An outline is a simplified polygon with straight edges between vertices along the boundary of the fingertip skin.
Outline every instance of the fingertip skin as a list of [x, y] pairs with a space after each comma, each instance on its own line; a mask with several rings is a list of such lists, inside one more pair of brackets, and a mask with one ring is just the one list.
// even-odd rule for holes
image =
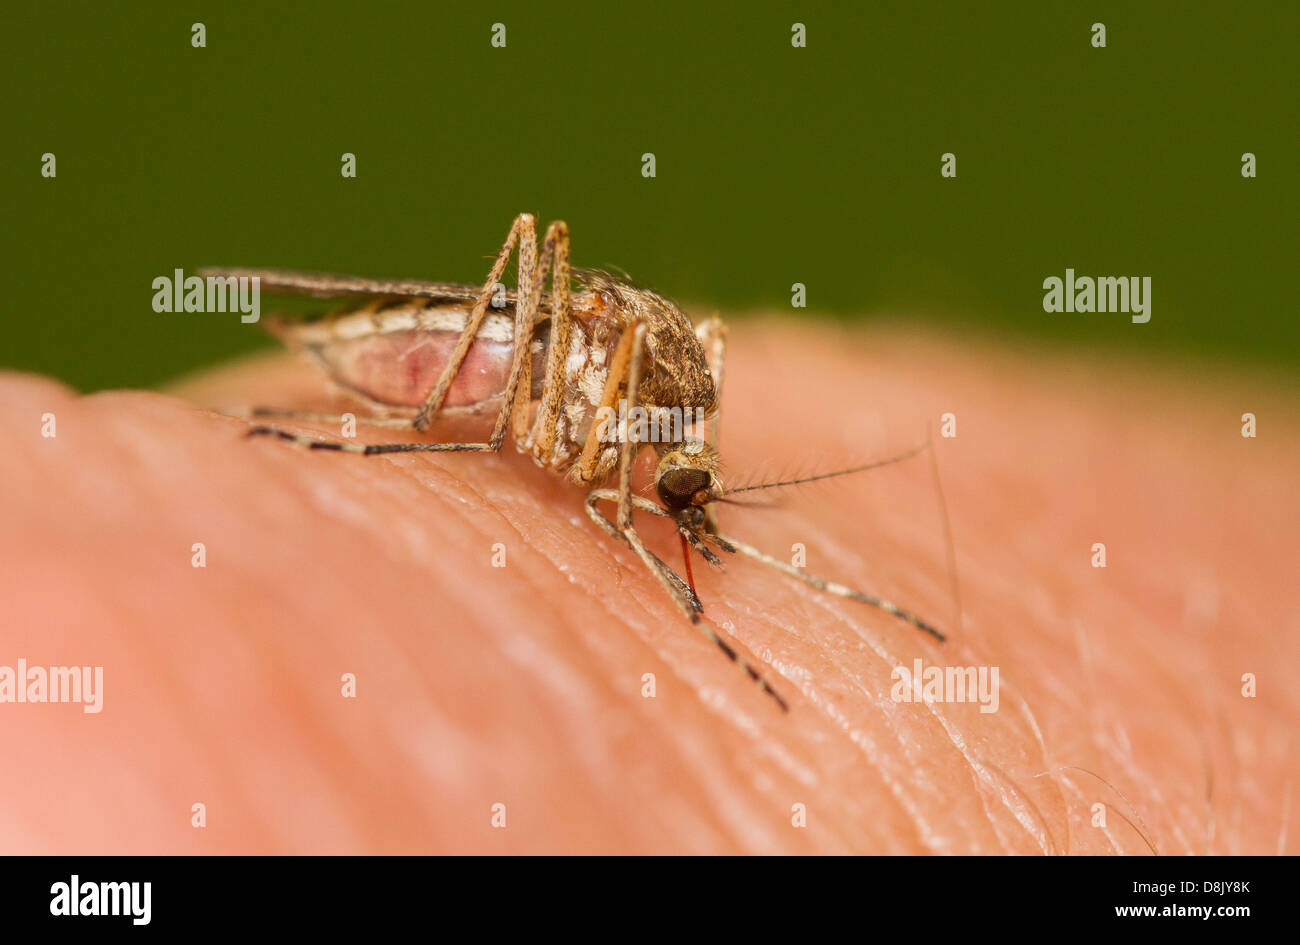
[[[695, 570], [709, 621], [771, 684], [788, 711], [734, 666], [678, 610], [630, 550], [607, 539], [583, 514], [583, 493], [516, 453], [361, 456], [295, 448], [224, 412], [256, 405], [324, 408], [336, 403], [311, 372], [285, 357], [259, 357], [192, 378], [166, 393], [106, 392], [84, 397], [50, 379], [0, 372], [0, 599], [5, 602], [0, 665], [103, 667], [102, 706], [0, 701], [0, 758], [24, 759], [20, 775], [0, 779], [0, 836], [11, 853], [1150, 853], [1136, 822], [1161, 853], [1277, 853], [1299, 708], [1292, 687], [1262, 684], [1247, 698], [1242, 676], [1300, 664], [1292, 580], [1298, 441], [1287, 397], [1250, 378], [1185, 381], [1156, 372], [878, 327], [867, 333], [748, 320], [731, 326], [721, 444], [728, 483], [841, 467], [906, 448], [943, 413], [955, 413], [957, 437], [934, 437], [960, 580], [962, 620], [955, 619], [945, 536], [927, 459], [793, 491], [776, 509], [720, 508], [724, 531], [789, 562], [800, 546], [807, 571], [894, 602], [948, 632], [946, 644], [868, 605], [826, 595], [748, 559]], [[920, 667], [997, 668], [998, 704], [904, 698], [898, 670]], [[1245, 442], [1229, 421], [1243, 400], [1271, 421], [1270, 437]], [[679, 538], [664, 522], [636, 520], [647, 545], [669, 561]], [[358, 440], [415, 439], [359, 429]], [[1092, 566], [1094, 543], [1106, 544], [1107, 567]]]

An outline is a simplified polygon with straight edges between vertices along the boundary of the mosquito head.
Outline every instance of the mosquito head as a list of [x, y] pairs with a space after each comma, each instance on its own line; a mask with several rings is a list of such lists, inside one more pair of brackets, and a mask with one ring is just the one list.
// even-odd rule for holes
[[655, 486], [662, 504], [679, 519], [702, 519], [704, 507], [719, 496], [719, 483], [717, 478], [718, 456], [715, 449], [700, 439], [688, 439], [664, 452], [659, 461], [655, 475]]

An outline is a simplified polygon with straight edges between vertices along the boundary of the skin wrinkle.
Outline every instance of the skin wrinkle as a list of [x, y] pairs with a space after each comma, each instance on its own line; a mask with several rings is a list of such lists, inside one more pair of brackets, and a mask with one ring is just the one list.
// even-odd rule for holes
[[[1049, 856], [1057, 856], [1057, 849], [1050, 825], [1040, 809], [1026, 791], [1022, 789], [1006, 771], [996, 764], [989, 764], [990, 768], [1006, 786], [1006, 788], [1017, 796], [1041, 826], [1041, 830], [1034, 834], [1044, 855]], [[1030, 830], [1027, 824], [1026, 831]]]
[[695, 770], [712, 801], [712, 808], [720, 813], [724, 822], [730, 829], [730, 835], [733, 841], [746, 837], [756, 841], [756, 848], [763, 852], [775, 852], [781, 849], [781, 844], [765, 823], [766, 819], [755, 805], [742, 802], [738, 803], [734, 793], [716, 774], [703, 767], [703, 761], [696, 756]]
[[[910, 803], [909, 794], [898, 777], [889, 778], [886, 770], [890, 759], [880, 752], [873, 741], [859, 730], [851, 728], [849, 720], [828, 701], [817, 700], [826, 717], [833, 719], [841, 730], [850, 733], [853, 743], [863, 749], [869, 762], [886, 776], [888, 785], [895, 796], [916, 820], [918, 835], [924, 838], [932, 833], [926, 827], [915, 804]], [[835, 617], [841, 625], [847, 626], [880, 657], [886, 666], [896, 666], [900, 663], [886, 654], [882, 645], [875, 641], [869, 641], [842, 613], [838, 602], [827, 598], [817, 598], [814, 603], [821, 610]], [[874, 699], [872, 694], [859, 675], [848, 672], [848, 663], [844, 668], [847, 677], [858, 689], [860, 693]], [[902, 742], [902, 731], [894, 730], [896, 737]], [[792, 635], [798, 636], [798, 632], [792, 628], [787, 628]]]
[[[890, 777], [888, 769], [893, 764], [877, 747], [874, 740], [855, 727], [850, 719], [830, 700], [819, 700], [815, 702], [821, 709], [825, 717], [834, 722], [838, 730], [850, 735], [851, 741], [865, 753], [871, 765], [882, 772], [892, 793], [906, 806], [906, 793], [900, 790], [900, 780], [896, 777]], [[866, 684], [861, 675], [850, 671], [846, 663], [842, 670], [843, 678], [855, 687], [860, 694], [871, 700], [873, 706], [878, 705], [877, 697]], [[829, 611], [843, 623], [842, 615], [835, 613], [836, 609], [819, 601], [821, 609]], [[896, 737], [902, 735], [895, 730]], [[791, 634], [798, 632], [790, 629]]]
[[860, 729], [850, 729], [849, 734], [855, 745], [859, 747], [873, 766], [877, 767], [898, 804], [904, 809], [910, 818], [918, 841], [931, 853], [944, 853], [951, 852], [950, 846], [943, 841], [940, 834], [931, 824], [920, 806], [912, 797], [910, 792], [895, 778], [891, 777], [882, 762], [883, 755], [871, 738]]
[[991, 852], [1003, 854], [1012, 852], [1014, 848], [1009, 836], [1006, 832], [1001, 819], [995, 815], [994, 809], [990, 807], [989, 786], [972, 764], [971, 776], [973, 785], [982, 808], [990, 823], [997, 838], [1000, 849]]
[[[910, 770], [915, 771], [916, 764], [906, 767], [893, 764], [891, 756], [878, 750], [872, 740], [874, 751], [870, 759], [873, 765], [883, 771], [896, 767], [901, 770], [889, 781], [891, 789], [917, 820], [918, 833], [924, 834], [927, 832], [921, 820], [920, 806], [910, 802], [910, 795], [916, 792], [912, 784], [915, 779], [906, 777]], [[909, 760], [915, 756], [915, 750], [907, 740], [902, 729], [894, 728], [893, 733], [897, 741], [908, 753]], [[858, 729], [859, 737], [855, 742], [860, 745], [866, 737]]]
[[[913, 819], [918, 836], [930, 846], [927, 838], [932, 835], [920, 811], [898, 778], [890, 774], [890, 770], [894, 765], [892, 759], [880, 751], [874, 740], [859, 728], [854, 727], [849, 719], [835, 703], [821, 697], [818, 690], [809, 690], [806, 697], [821, 710], [823, 716], [836, 724], [837, 729], [847, 734], [852, 742], [884, 779], [891, 794]], [[860, 677], [848, 674], [849, 681], [853, 682], [861, 693], [871, 698], [872, 694]], [[828, 608], [825, 603], [819, 602], [823, 609], [827, 609], [834, 613], [834, 608]], [[796, 630], [786, 627], [788, 633], [797, 634]]]
[[[1000, 677], [1001, 691], [1003, 698], [1009, 697], [1013, 698], [1029, 725], [1038, 748], [1038, 760], [1044, 765], [1049, 765], [1048, 751], [1041, 730], [1029, 704], [1024, 698], [1016, 685]], [[1050, 824], [1035, 805], [1035, 809], [1043, 823], [1049, 843], [1054, 847]], [[1064, 805], [1064, 796], [1053, 780], [1051, 784], [1059, 801]]]
[[[972, 752], [968, 750], [967, 744], [960, 731], [945, 716], [929, 703], [923, 703], [944, 729], [955, 746], [965, 760], [972, 775], [983, 786], [992, 790], [996, 783], [989, 775], [989, 768]], [[1041, 834], [1036, 834], [1028, 818], [1024, 816], [1023, 809], [1018, 811], [1007, 791], [995, 791], [995, 797], [1013, 816], [1026, 832], [1034, 837], [1040, 848], [1047, 852], [1046, 845]], [[998, 820], [989, 811], [989, 817], [996, 830], [1001, 830]], [[1009, 852], [1014, 846], [1004, 839], [1003, 848]], [[1024, 796], [1011, 784], [1007, 784], [1014, 794]], [[980, 794], [982, 803], [986, 793], [981, 789]]]
[[[899, 779], [888, 775], [881, 754], [871, 740], [852, 727], [850, 720], [837, 709], [831, 701], [817, 698], [815, 692], [805, 691], [805, 696], [810, 697], [815, 705], [821, 709], [823, 716], [834, 722], [839, 730], [848, 734], [855, 745], [864, 751], [870, 764], [882, 773], [891, 792], [900, 803], [915, 817], [919, 811], [909, 801]], [[816, 600], [817, 607], [835, 617], [841, 625], [850, 627], [856, 636], [860, 634], [856, 625], [849, 623], [828, 598]], [[873, 695], [860, 676], [849, 671], [847, 662], [841, 670], [845, 678], [855, 686], [861, 694], [874, 700]], [[796, 640], [805, 633], [789, 623], [782, 622], [781, 630]], [[925, 835], [924, 824], [917, 823], [918, 834]], [[819, 644], [819, 649], [825, 648]]]
[[[851, 738], [859, 734], [851, 730], [848, 719], [840, 713], [832, 703], [819, 697], [817, 690], [801, 688], [806, 698], [821, 709], [823, 715], [836, 723], [840, 730], [849, 731]], [[798, 639], [803, 632], [788, 623], [779, 622], [780, 630], [792, 639]], [[898, 800], [906, 805], [907, 797], [899, 792], [897, 784], [882, 771], [892, 792]], [[877, 766], [878, 755], [872, 744], [867, 753], [874, 766]], [[865, 686], [859, 683], [858, 687], [865, 695], [871, 695]], [[768, 610], [765, 617], [770, 624], [772, 611]], [[731, 621], [724, 621], [723, 626], [731, 626]], [[824, 610], [825, 602], [818, 601]], [[789, 678], [789, 672], [782, 673]]]

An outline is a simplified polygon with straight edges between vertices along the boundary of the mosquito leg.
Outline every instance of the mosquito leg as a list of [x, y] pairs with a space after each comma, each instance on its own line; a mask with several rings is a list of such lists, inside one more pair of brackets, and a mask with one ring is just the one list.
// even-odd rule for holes
[[[271, 426], [252, 426], [247, 432], [247, 436], [272, 436], [311, 449], [356, 453], [367, 455], [397, 452], [495, 452], [500, 450], [500, 442], [464, 442], [369, 444], [321, 440], [306, 434], [297, 434]], [[274, 408], [254, 408], [254, 416], [271, 416], [311, 423], [342, 425], [344, 421], [342, 416], [301, 411], [281, 410]], [[413, 421], [403, 418], [355, 417], [356, 424], [414, 431]]]
[[[631, 473], [632, 463], [641, 444], [633, 441], [633, 430], [630, 425], [625, 429], [620, 430], [619, 457], [619, 472], [617, 522], [619, 529], [632, 530]], [[648, 329], [644, 322], [636, 321], [625, 330], [633, 334], [629, 361], [626, 397], [629, 415], [639, 405], [639, 386], [645, 361], [645, 340]]]
[[[720, 318], [712, 317], [696, 325], [695, 334], [704, 349], [715, 392], [715, 405], [713, 415], [708, 422], [707, 442], [716, 449], [719, 443], [720, 431], [721, 401], [725, 367], [727, 328]], [[703, 530], [708, 534], [715, 534], [718, 530], [716, 506], [711, 504], [705, 508]]]
[[[344, 415], [258, 406], [250, 409], [251, 417], [273, 417], [281, 419], [326, 425], [341, 425], [345, 423]], [[399, 417], [376, 417], [352, 415], [352, 419], [357, 425], [412, 430], [413, 426], [411, 419]]]
[[411, 443], [363, 444], [335, 441], [318, 440], [306, 435], [297, 434], [271, 427], [260, 426], [248, 429], [247, 436], [267, 435], [291, 442], [309, 449], [326, 450], [370, 455], [401, 452], [495, 452], [500, 448], [490, 443], [445, 442], [441, 443], [415, 442]]
[[864, 603], [882, 610], [931, 635], [942, 642], [947, 639], [944, 634], [920, 618], [882, 598], [854, 590], [846, 586], [809, 574], [730, 536], [718, 535], [720, 539], [733, 546], [735, 550], [776, 569], [809, 585], [820, 591]]
[[773, 699], [785, 713], [789, 711], [789, 706], [785, 700], [749, 662], [736, 651], [732, 646], [722, 639], [709, 621], [702, 618], [694, 622], [704, 635], [710, 640], [734, 663], [742, 669], [759, 688]]
[[[690, 587], [664, 562], [642, 545], [646, 554], [637, 553], [689, 616], [702, 611], [702, 605]], [[618, 502], [618, 492], [608, 489], [598, 489], [589, 493], [586, 502], [586, 507], [589, 517], [609, 535], [636, 550], [624, 532], [612, 521], [599, 511], [597, 503], [601, 501]], [[637, 502], [646, 502], [648, 512], [658, 508], [645, 500], [635, 497]]]
[[[530, 294], [529, 304], [534, 313], [540, 308], [545, 272], [550, 267], [552, 300], [549, 351], [543, 382], [541, 401], [532, 433], [527, 435], [527, 445], [539, 461], [548, 458], [556, 438], [564, 391], [564, 365], [568, 354], [571, 323], [570, 300], [570, 241], [567, 225], [561, 221], [554, 221], [548, 228], [544, 238], [540, 264], [531, 286], [526, 287], [521, 283], [519, 291], [521, 296], [527, 287]], [[528, 417], [525, 411], [515, 413], [515, 436], [517, 440], [524, 440]]]
[[[733, 553], [737, 550], [716, 535], [707, 533], [698, 533], [678, 523], [678, 530], [688, 542], [693, 547], [710, 563], [722, 567], [722, 562], [704, 542], [712, 542], [725, 551]], [[635, 509], [661, 517], [675, 520], [672, 514], [660, 506], [641, 496], [633, 494], [630, 499]], [[599, 500], [617, 501], [618, 495], [617, 491], [604, 489], [590, 493]], [[606, 519], [609, 526], [606, 530], [618, 537], [615, 526]]]
[[716, 533], [711, 533], [703, 530], [698, 537], [717, 545], [723, 551], [733, 554], [737, 552], [737, 548], [731, 544], [727, 539]]
[[[789, 707], [785, 700], [748, 661], [720, 636], [710, 621], [701, 616], [702, 607], [689, 587], [672, 569], [645, 546], [634, 528], [620, 529], [597, 509], [598, 501], [618, 501], [618, 493], [613, 490], [601, 489], [590, 492], [585, 503], [589, 516], [611, 536], [628, 544], [687, 614], [692, 624], [746, 674], [786, 712]], [[635, 497], [635, 504], [645, 501]]]
[[700, 323], [695, 329], [696, 336], [704, 349], [715, 392], [715, 411], [709, 422], [707, 437], [708, 443], [716, 448], [718, 444], [720, 431], [720, 411], [725, 365], [727, 328], [720, 318], [712, 317]]
[[[611, 360], [600, 402], [595, 415], [600, 416], [606, 411], [616, 408], [620, 391], [629, 377], [633, 348], [636, 338], [636, 328], [640, 326], [639, 320], [634, 319], [625, 328]], [[575, 476], [580, 483], [592, 483], [597, 477], [597, 471], [606, 445], [601, 438], [602, 423], [592, 423], [581, 454], [575, 464]]]
[[[520, 289], [516, 303], [516, 366], [512, 366], [512, 384], [514, 384], [517, 365], [520, 359], [520, 347], [527, 354], [527, 340], [520, 346], [520, 326], [528, 315], [527, 335], [530, 340], [533, 327], [531, 311], [524, 311], [524, 288], [530, 284], [536, 258], [536, 242], [535, 221], [531, 214], [521, 213], [516, 217], [469, 316], [455, 348], [437, 381], [413, 421], [414, 428], [422, 432], [426, 431], [434, 419], [480, 328], [496, 286], [502, 277], [515, 245], [519, 242], [519, 273]], [[508, 416], [513, 407], [513, 385], [503, 406], [503, 416]], [[504, 427], [504, 422], [499, 420], [499, 426]], [[497, 438], [495, 429], [493, 439]]]
[[683, 526], [679, 526], [679, 532], [689, 545], [694, 549], [711, 564], [721, 567], [722, 561], [704, 542], [694, 531]]
[[[310, 436], [292, 433], [267, 426], [254, 426], [247, 431], [248, 436], [268, 435], [277, 437], [311, 449], [320, 449], [369, 454], [398, 451], [395, 447], [417, 448], [425, 450], [448, 451], [478, 451], [482, 448], [490, 448], [490, 444], [444, 443], [436, 444], [400, 444], [368, 446], [364, 444], [344, 443], [317, 440]], [[251, 412], [255, 416], [267, 416], [310, 423], [342, 426], [346, 420], [340, 415], [265, 407], [254, 407]], [[411, 420], [402, 418], [374, 417], [354, 417], [356, 424], [393, 429], [414, 430]]]
[[[722, 567], [722, 561], [703, 541], [712, 541], [725, 551], [736, 551], [713, 535], [700, 535], [690, 529], [678, 524], [679, 533], [710, 563]], [[672, 520], [673, 516], [660, 506], [640, 496], [634, 495], [630, 498], [635, 509]], [[589, 493], [589, 503], [597, 501], [608, 501], [617, 502], [618, 494], [615, 490], [601, 489]], [[622, 538], [615, 524], [597, 513], [603, 528], [615, 538]], [[682, 587], [689, 587], [682, 581]]]
[[[505, 420], [509, 415], [512, 398], [507, 396], [497, 427], [489, 442], [445, 442], [433, 443], [423, 442], [384, 444], [363, 444], [347, 442], [320, 440], [308, 435], [292, 433], [272, 426], [253, 426], [247, 432], [247, 436], [273, 436], [310, 449], [357, 453], [368, 455], [399, 452], [499, 452], [504, 438]], [[341, 416], [303, 411], [281, 410], [274, 408], [254, 408], [254, 415], [279, 417], [313, 423], [340, 424], [344, 422]], [[356, 424], [415, 431], [413, 421], [404, 418], [356, 417]], [[515, 377], [507, 391], [512, 391], [521, 379], [516, 367]]]

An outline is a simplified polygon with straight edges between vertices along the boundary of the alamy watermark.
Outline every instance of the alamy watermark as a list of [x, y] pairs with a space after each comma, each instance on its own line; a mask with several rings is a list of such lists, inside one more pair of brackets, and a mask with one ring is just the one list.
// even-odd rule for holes
[[49, 909], [51, 916], [62, 917], [89, 916], [94, 917], [117, 916], [130, 917], [133, 924], [139, 926], [148, 925], [151, 920], [151, 882], [103, 882], [83, 881], [78, 874], [71, 874], [69, 882], [56, 882], [50, 886], [51, 900]]
[[1073, 268], [1067, 268], [1064, 280], [1053, 275], [1044, 280], [1043, 308], [1045, 312], [1090, 313], [1095, 312], [1102, 313], [1115, 312], [1130, 313], [1132, 323], [1147, 323], [1151, 317], [1151, 277], [1076, 276]]
[[260, 279], [255, 276], [184, 276], [183, 269], [175, 269], [173, 276], [160, 276], [153, 280], [152, 287], [155, 291], [152, 303], [155, 312], [240, 312], [242, 323], [257, 323], [260, 318]]
[[20, 657], [15, 666], [0, 665], [0, 703], [79, 703], [87, 714], [99, 713], [103, 707], [103, 666], [28, 666], [26, 659]]
[[625, 400], [620, 400], [617, 409], [607, 405], [599, 408], [596, 415], [597, 435], [601, 443], [617, 443], [629, 440], [639, 443], [678, 443], [699, 438], [691, 435], [689, 431], [703, 427], [707, 414], [702, 408], [660, 407], [639, 405], [629, 406]]
[[996, 712], [999, 705], [999, 668], [995, 666], [924, 666], [921, 658], [916, 658], [911, 669], [898, 664], [890, 674], [895, 681], [890, 693], [892, 701], [912, 703], [979, 703], [979, 712], [987, 714]]

